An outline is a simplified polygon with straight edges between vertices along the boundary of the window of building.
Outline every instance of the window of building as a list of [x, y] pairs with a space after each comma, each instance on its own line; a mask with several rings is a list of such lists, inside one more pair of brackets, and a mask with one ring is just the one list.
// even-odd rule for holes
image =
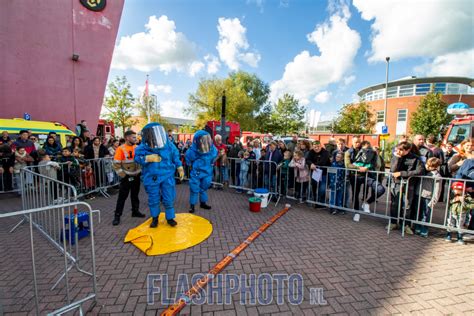
[[435, 83], [434, 88], [433, 92], [438, 93], [446, 94], [446, 90], [447, 84], [445, 83]]
[[398, 86], [394, 86], [396, 87], [388, 87], [387, 92], [387, 98], [394, 98], [398, 96]]
[[382, 123], [384, 122], [385, 114], [384, 116], [384, 111], [377, 111], [376, 114], [376, 123]]
[[397, 122], [406, 122], [407, 120], [407, 109], [398, 109], [397, 114]]
[[459, 94], [459, 84], [452, 83], [448, 83], [447, 86], [447, 94]]
[[372, 101], [373, 99], [373, 91], [366, 93], [366, 95], [365, 99], [368, 101]]
[[405, 96], [412, 96], [414, 93], [414, 85], [403, 85], [399, 87], [399, 95], [400, 97]]
[[416, 87], [416, 95], [425, 95], [429, 93], [431, 88], [431, 84], [427, 83], [425, 84], [417, 84]]
[[384, 89], [382, 89], [374, 91], [373, 98], [375, 100], [383, 99], [384, 97]]

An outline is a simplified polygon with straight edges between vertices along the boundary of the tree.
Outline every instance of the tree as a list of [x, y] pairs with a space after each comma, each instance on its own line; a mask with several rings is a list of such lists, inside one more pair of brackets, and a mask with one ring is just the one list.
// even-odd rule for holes
[[283, 135], [287, 135], [291, 133], [295, 133], [301, 130], [304, 126], [304, 118], [306, 110], [304, 106], [299, 106], [299, 101], [289, 94], [285, 94], [282, 98], [279, 98], [277, 102], [274, 106], [268, 119], [267, 131], [274, 133]]
[[106, 108], [105, 118], [114, 122], [115, 126], [122, 127], [122, 132], [134, 125], [136, 121], [132, 119], [134, 104], [134, 98], [130, 91], [130, 86], [125, 76], [121, 77], [116, 77], [115, 81], [108, 84], [107, 91], [108, 95], [105, 98], [103, 106]]
[[339, 110], [338, 115], [332, 123], [332, 127], [331, 128], [332, 132], [337, 133], [366, 134], [371, 133], [375, 125], [374, 114], [370, 111], [370, 107], [364, 102], [353, 104], [346, 104]]
[[442, 126], [449, 124], [453, 117], [446, 112], [448, 104], [441, 100], [441, 93], [428, 93], [421, 101], [417, 109], [413, 114], [410, 123], [410, 129], [413, 134], [420, 134], [426, 136], [430, 134], [436, 135], [439, 133]]
[[189, 96], [189, 104], [188, 113], [192, 113], [197, 117], [196, 126], [204, 126], [207, 121], [212, 120], [220, 120], [221, 116], [221, 108], [222, 96], [225, 90], [226, 100], [226, 119], [232, 121], [236, 121], [240, 123], [242, 130], [255, 130], [260, 125], [255, 119], [265, 104], [267, 103], [270, 91], [269, 86], [253, 74], [241, 71], [230, 73], [226, 79], [215, 78], [207, 79], [202, 79], [199, 83], [197, 91]]

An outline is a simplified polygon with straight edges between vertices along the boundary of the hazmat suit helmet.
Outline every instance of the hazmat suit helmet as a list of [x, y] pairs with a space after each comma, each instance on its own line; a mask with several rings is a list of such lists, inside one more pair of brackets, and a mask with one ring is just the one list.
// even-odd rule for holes
[[203, 134], [196, 138], [196, 144], [197, 148], [200, 153], [204, 154], [208, 153], [213, 145], [213, 142], [211, 136], [206, 132], [203, 133]]
[[157, 123], [152, 123], [146, 125], [141, 132], [142, 143], [146, 145], [152, 149], [159, 149], [164, 148], [168, 140], [167, 134], [163, 126]]

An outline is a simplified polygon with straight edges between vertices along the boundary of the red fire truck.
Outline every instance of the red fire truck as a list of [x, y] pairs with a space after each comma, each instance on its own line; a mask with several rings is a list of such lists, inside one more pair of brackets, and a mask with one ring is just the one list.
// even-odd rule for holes
[[444, 134], [443, 142], [443, 146], [449, 142], [453, 143], [455, 147], [460, 144], [463, 140], [468, 139], [474, 137], [474, 109], [468, 105], [461, 102], [457, 102], [449, 105], [447, 110], [448, 114], [455, 115], [455, 118], [451, 121], [450, 125], [445, 128], [446, 132]]

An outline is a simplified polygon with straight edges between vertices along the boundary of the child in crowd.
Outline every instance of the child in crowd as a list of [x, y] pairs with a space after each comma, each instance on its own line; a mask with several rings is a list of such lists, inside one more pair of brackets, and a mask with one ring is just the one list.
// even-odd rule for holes
[[295, 193], [297, 199], [299, 199], [299, 202], [302, 203], [306, 202], [309, 183], [310, 178], [308, 169], [306, 167], [304, 155], [303, 151], [297, 150], [294, 154], [293, 160], [291, 162], [290, 167], [295, 167], [296, 186], [295, 187], [296, 192]]
[[226, 151], [225, 149], [221, 149], [219, 152], [218, 161], [219, 161], [221, 180], [225, 188], [226, 187], [228, 186], [228, 178], [229, 176], [228, 171], [228, 167], [229, 163], [227, 157]]
[[[339, 152], [335, 155], [335, 159], [331, 166], [336, 169], [335, 172], [328, 173], [329, 175], [330, 202], [330, 206], [336, 206], [341, 207], [343, 206], [343, 202], [345, 178], [345, 173], [344, 156], [343, 152]], [[345, 213], [343, 210], [341, 211], [336, 208], [331, 210], [331, 215], [336, 215], [338, 212]]]
[[261, 156], [258, 163], [257, 168], [257, 186], [258, 188], [262, 188], [264, 185], [264, 165], [263, 161], [265, 160], [266, 152], [266, 151], [263, 147], [261, 150]]
[[62, 149], [62, 155], [59, 161], [62, 164], [61, 179], [63, 182], [68, 183], [74, 186], [78, 186], [80, 183], [80, 168], [78, 160], [72, 155], [70, 148], [66, 147]]
[[[248, 186], [248, 173], [250, 165], [250, 163], [249, 159], [250, 155], [248, 151], [244, 151], [242, 157], [240, 160], [240, 175], [239, 173], [240, 184], [241, 188], [247, 188]], [[239, 189], [238, 192], [241, 193], [243, 192], [242, 189]]]
[[[441, 164], [441, 160], [435, 157], [431, 157], [426, 161], [425, 167], [427, 172], [425, 177], [421, 179], [421, 189], [420, 212], [417, 219], [427, 223], [430, 223], [432, 210], [439, 199], [441, 190], [441, 176], [439, 171]], [[415, 225], [415, 233], [423, 237], [428, 237], [428, 227], [423, 225]]]
[[[91, 166], [90, 162], [86, 161], [84, 165], [84, 168], [82, 172], [82, 181], [84, 188], [86, 192], [94, 190], [95, 186], [95, 178], [93, 170]], [[87, 196], [86, 194], [86, 199], [92, 199], [94, 198], [93, 194], [88, 194]]]
[[277, 166], [277, 170], [279, 171], [280, 177], [280, 183], [281, 193], [282, 195], [286, 195], [289, 184], [288, 182], [290, 181], [288, 176], [289, 174], [289, 165], [291, 161], [292, 157], [292, 152], [288, 150], [284, 152], [284, 158], [282, 162]]
[[[35, 160], [27, 153], [25, 148], [23, 147], [17, 147], [15, 151], [15, 157], [14, 172], [15, 188], [19, 188], [21, 184], [20, 177], [20, 170], [26, 167], [31, 163]], [[26, 177], [27, 181], [30, 177]]]
[[[57, 162], [51, 161], [49, 154], [44, 154], [40, 156], [40, 161], [38, 167], [40, 174], [47, 177], [51, 179], [57, 180], [58, 169], [60, 171], [60, 166]], [[57, 187], [52, 180], [45, 180], [46, 188], [42, 188], [47, 190], [52, 195], [53, 199], [57, 199]]]
[[451, 241], [452, 239], [451, 233], [453, 230], [457, 230], [457, 242], [460, 244], [464, 244], [462, 237], [462, 233], [458, 231], [463, 228], [466, 218], [467, 213], [474, 207], [474, 199], [466, 192], [465, 183], [457, 181], [453, 183], [451, 187], [453, 191], [454, 196], [450, 202], [449, 211], [447, 221], [447, 234], [445, 238], [446, 241]]

